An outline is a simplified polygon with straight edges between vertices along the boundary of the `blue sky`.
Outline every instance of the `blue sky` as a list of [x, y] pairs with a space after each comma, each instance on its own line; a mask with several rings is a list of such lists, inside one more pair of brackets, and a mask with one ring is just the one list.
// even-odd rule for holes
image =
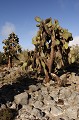
[[23, 49], [32, 49], [33, 47], [32, 42], [32, 38], [35, 34], [38, 29], [36, 27], [36, 21], [34, 20], [35, 16], [39, 16], [43, 19], [45, 19], [51, 17], [53, 18], [51, 19], [58, 19], [58, 20], [60, 24], [63, 28], [67, 28], [72, 34], [74, 39], [72, 43], [73, 44], [75, 44], [79, 42], [79, 0], [0, 0], [0, 51], [2, 51], [3, 43], [2, 45], [2, 40], [3, 40], [8, 37], [8, 33], [9, 35], [12, 31], [16, 33], [14, 34], [17, 34], [19, 38], [20, 44], [21, 45]]

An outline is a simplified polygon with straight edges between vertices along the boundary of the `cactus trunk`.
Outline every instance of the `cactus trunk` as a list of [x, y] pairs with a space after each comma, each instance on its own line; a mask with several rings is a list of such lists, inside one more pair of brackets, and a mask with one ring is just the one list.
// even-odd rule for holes
[[8, 63], [8, 68], [12, 68], [12, 58], [9, 54]]
[[52, 42], [51, 45], [51, 51], [50, 56], [49, 69], [49, 73], [53, 72], [52, 71], [52, 66], [54, 61], [55, 49], [54, 51], [55, 43], [55, 37], [54, 32], [53, 30], [53, 35], [51, 37]]

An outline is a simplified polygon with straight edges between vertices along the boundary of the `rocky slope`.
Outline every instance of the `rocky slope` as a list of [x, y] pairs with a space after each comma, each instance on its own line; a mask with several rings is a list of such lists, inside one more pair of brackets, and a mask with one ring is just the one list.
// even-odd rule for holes
[[[2, 83], [0, 80], [1, 85], [0, 90], [0, 120], [7, 120], [8, 117], [8, 120], [44, 120], [79, 120], [79, 78], [78, 73], [74, 72], [71, 72], [65, 73], [59, 77], [63, 80], [61, 81], [63, 81], [61, 86], [60, 87], [52, 80], [48, 83], [47, 84], [43, 83], [42, 79], [40, 80], [36, 80], [36, 79], [29, 76], [23, 75], [20, 76], [21, 72], [19, 68], [19, 73], [15, 74], [18, 70], [13, 70], [8, 72], [7, 74], [7, 78], [9, 78], [10, 75], [12, 79], [13, 79], [15, 75], [15, 80], [16, 78], [18, 79], [14, 82], [10, 79], [5, 85], [5, 82]], [[3, 111], [9, 111], [7, 112], [1, 112]], [[8, 113], [6, 114], [2, 114], [4, 113]], [[16, 71], [16, 72], [14, 72], [12, 71]], [[9, 116], [7, 115], [9, 113]], [[11, 113], [11, 117], [10, 115]], [[13, 113], [15, 114], [12, 114]]]

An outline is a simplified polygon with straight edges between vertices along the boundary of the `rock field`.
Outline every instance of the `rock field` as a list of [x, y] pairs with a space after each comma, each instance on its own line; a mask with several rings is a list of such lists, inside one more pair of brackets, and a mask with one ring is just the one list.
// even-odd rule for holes
[[[5, 72], [1, 72], [0, 75], [0, 113], [0, 120], [39, 120], [79, 120], [79, 78], [78, 74], [75, 73], [77, 72], [70, 72], [67, 78], [67, 73], [64, 73], [64, 74], [60, 76], [61, 80], [63, 81], [61, 86], [58, 86], [52, 79], [49, 83], [45, 84], [42, 80], [36, 80], [36, 78], [31, 78], [30, 76], [26, 76], [26, 75], [20, 77], [21, 73], [20, 69], [18, 73], [16, 73], [17, 69], [15, 69], [14, 72], [8, 71], [6, 74], [7, 77], [6, 78], [5, 76]], [[16, 115], [12, 117], [7, 119], [7, 115], [4, 117], [3, 118], [5, 112], [1, 112], [3, 110], [7, 110], [5, 109], [16, 110], [18, 114], [14, 114]], [[8, 82], [4, 82], [5, 80], [2, 81], [3, 76], [5, 79], [8, 78], [8, 80], [11, 76], [11, 78], [13, 79]], [[16, 78], [17, 78], [16, 82], [13, 82], [13, 80], [14, 76]], [[65, 85], [64, 81], [67, 81]], [[18, 75], [18, 79], [17, 77]]]

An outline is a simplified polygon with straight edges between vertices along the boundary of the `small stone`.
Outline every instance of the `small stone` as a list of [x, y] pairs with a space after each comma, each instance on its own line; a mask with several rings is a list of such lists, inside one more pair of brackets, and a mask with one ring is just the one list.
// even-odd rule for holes
[[48, 94], [48, 90], [47, 87], [43, 86], [41, 87], [42, 95]]
[[62, 87], [62, 89], [60, 91], [59, 98], [61, 99], [65, 99], [66, 97], [66, 99], [70, 97], [72, 93], [71, 94], [71, 89], [70, 88], [66, 88]]
[[50, 82], [50, 86], [53, 86], [54, 85], [54, 81], [52, 80], [50, 80], [49, 84]]
[[36, 119], [41, 118], [42, 118], [41, 110], [36, 108], [33, 108], [32, 113], [31, 111], [31, 115], [36, 116]]
[[47, 95], [48, 96], [44, 97], [44, 101], [43, 101], [45, 105], [50, 105], [51, 104], [52, 106], [55, 102], [56, 101], [52, 100], [51, 96]]
[[4, 105], [3, 103], [1, 106], [1, 109], [5, 109], [6, 107], [5, 103]]
[[18, 108], [17, 107], [17, 104], [16, 106], [15, 102], [13, 102], [11, 107], [9, 108], [14, 109]]
[[28, 103], [28, 94], [25, 92], [22, 93], [15, 96], [14, 97], [14, 101], [17, 105], [21, 104], [22, 105], [27, 105]]
[[68, 99], [68, 101], [70, 104], [74, 104], [76, 96], [75, 90]]
[[35, 85], [30, 85], [29, 88], [29, 92], [34, 92], [38, 90], [39, 88]]
[[36, 101], [33, 106], [36, 108], [40, 108], [43, 107], [43, 102], [39, 101]]
[[70, 107], [67, 109], [66, 109], [65, 113], [69, 118], [70, 119], [76, 119], [77, 117], [77, 107], [76, 106], [72, 106]]
[[59, 107], [55, 106], [52, 107], [51, 105], [51, 111], [50, 112], [54, 118], [55, 117], [63, 114], [63, 110]]

